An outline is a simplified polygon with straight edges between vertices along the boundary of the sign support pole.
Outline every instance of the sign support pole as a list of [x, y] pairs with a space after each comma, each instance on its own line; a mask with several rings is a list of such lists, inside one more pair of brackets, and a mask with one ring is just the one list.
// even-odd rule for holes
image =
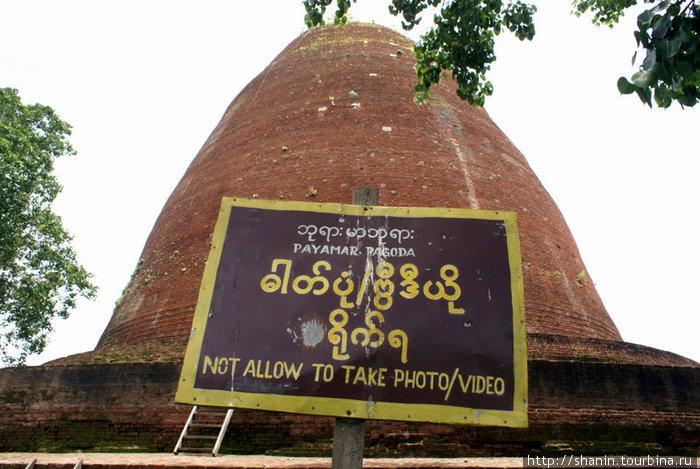
[[359, 469], [362, 467], [364, 446], [365, 428], [365, 419], [340, 418], [335, 418], [332, 453], [332, 469]]
[[[336, 418], [334, 429], [332, 455], [332, 469], [360, 469], [362, 466], [364, 446], [365, 428], [365, 419], [340, 418]], [[369, 206], [372, 205], [378, 205], [379, 196], [379, 192], [378, 188], [366, 188], [356, 187], [353, 191], [352, 204]]]

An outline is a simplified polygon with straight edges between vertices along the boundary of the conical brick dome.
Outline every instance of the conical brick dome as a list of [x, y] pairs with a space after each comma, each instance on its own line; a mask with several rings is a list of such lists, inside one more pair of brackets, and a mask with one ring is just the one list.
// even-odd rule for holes
[[430, 103], [418, 106], [413, 103], [414, 57], [410, 40], [384, 27], [354, 24], [343, 27], [328, 27], [311, 30], [295, 40], [234, 100], [164, 206], [145, 246], [140, 263], [97, 348], [164, 342], [188, 337], [200, 282], [222, 196], [229, 196], [350, 203], [354, 187], [379, 187], [381, 205], [452, 207], [514, 211], [518, 213], [523, 263], [527, 333], [618, 341], [622, 340], [589, 279], [576, 278], [586, 269], [562, 215], [523, 157], [482, 109], [469, 106], [455, 95], [453, 81], [446, 79], [434, 88]]

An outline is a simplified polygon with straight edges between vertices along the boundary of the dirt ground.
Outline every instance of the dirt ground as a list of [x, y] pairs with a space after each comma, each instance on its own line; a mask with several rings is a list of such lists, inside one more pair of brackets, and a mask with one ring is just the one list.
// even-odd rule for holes
[[[192, 468], [225, 468], [246, 469], [250, 468], [285, 469], [302, 469], [331, 468], [331, 458], [321, 458], [225, 455], [216, 457], [205, 455], [176, 455], [165, 453], [64, 453], [58, 454], [36, 453], [0, 453], [0, 467], [25, 467], [36, 459], [35, 467], [74, 467], [81, 460], [83, 467], [122, 468], [169, 467]], [[452, 468], [474, 468], [497, 469], [523, 468], [522, 458], [420, 458], [380, 459], [368, 458], [363, 461], [363, 468], [378, 469], [409, 468], [413, 469]]]

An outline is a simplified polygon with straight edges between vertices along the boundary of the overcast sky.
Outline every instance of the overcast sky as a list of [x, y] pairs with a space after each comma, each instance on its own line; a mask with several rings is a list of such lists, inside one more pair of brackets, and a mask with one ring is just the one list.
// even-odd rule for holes
[[[114, 305], [134, 269], [146, 239], [167, 198], [234, 96], [304, 30], [301, 0], [244, 1], [123, 1], [117, 2], [29, 0], [0, 0], [4, 17], [0, 31], [0, 86], [17, 88], [24, 102], [49, 105], [74, 128], [71, 140], [79, 155], [57, 163], [57, 173], [64, 189], [54, 206], [72, 235], [79, 259], [92, 274], [100, 289], [97, 301], [81, 301], [69, 320], [57, 322], [46, 352], [27, 361], [32, 364], [93, 349], [111, 316]], [[700, 120], [699, 110], [648, 110], [634, 97], [619, 95], [614, 84], [620, 75], [634, 73], [630, 61], [634, 48], [632, 16], [616, 29], [597, 28], [569, 14], [570, 0], [537, 1], [536, 39], [526, 44], [504, 36], [496, 43], [498, 60], [490, 76], [496, 91], [485, 107], [495, 122], [523, 153], [563, 213], [578, 244], [588, 271], [624, 340], [666, 350], [700, 361], [699, 251], [696, 243], [700, 229]], [[361, 0], [351, 9], [352, 17], [397, 28], [397, 21], [385, 13], [385, 2]]]

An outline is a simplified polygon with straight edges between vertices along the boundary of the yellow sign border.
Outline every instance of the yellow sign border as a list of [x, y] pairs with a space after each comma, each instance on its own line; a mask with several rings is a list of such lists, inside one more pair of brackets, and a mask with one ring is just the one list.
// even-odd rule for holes
[[[368, 206], [345, 204], [285, 201], [223, 197], [212, 240], [211, 248], [203, 276], [189, 340], [175, 398], [176, 402], [185, 404], [243, 408], [341, 417], [497, 426], [516, 427], [527, 427], [527, 362], [522, 273], [519, 236], [516, 213], [509, 211], [492, 211], [455, 208]], [[194, 384], [218, 267], [231, 212], [233, 206], [271, 210], [318, 212], [360, 216], [384, 216], [418, 218], [461, 218], [491, 220], [503, 220], [505, 224], [510, 270], [513, 317], [513, 359], [514, 387], [512, 411], [467, 408], [446, 405], [375, 402], [348, 399], [249, 393], [234, 391], [195, 389]]]

